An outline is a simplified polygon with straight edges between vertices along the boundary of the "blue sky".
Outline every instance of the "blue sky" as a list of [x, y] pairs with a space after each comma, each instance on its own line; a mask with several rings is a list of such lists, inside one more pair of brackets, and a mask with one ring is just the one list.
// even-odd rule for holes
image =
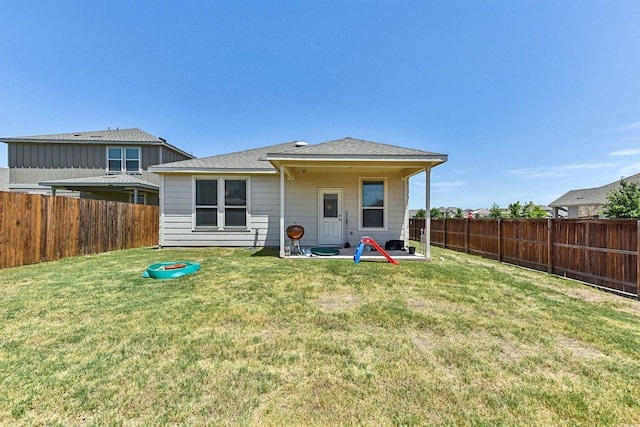
[[[494, 203], [504, 207], [515, 201], [547, 204], [570, 189], [599, 186], [640, 171], [640, 0], [625, 0], [303, 1], [61, 1], [4, 0], [0, 6], [3, 24], [0, 39], [0, 131], [1, 137], [138, 127], [201, 157], [295, 140], [317, 143], [347, 136], [448, 154], [450, 161], [432, 171], [432, 206], [489, 207]], [[424, 207], [424, 177], [411, 179], [411, 207]], [[6, 147], [0, 143], [0, 166], [7, 165]]]

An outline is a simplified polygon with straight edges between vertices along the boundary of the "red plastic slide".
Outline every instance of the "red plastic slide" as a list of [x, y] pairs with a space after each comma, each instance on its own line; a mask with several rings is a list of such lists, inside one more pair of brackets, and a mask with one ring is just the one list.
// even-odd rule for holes
[[371, 238], [369, 237], [362, 237], [361, 241], [360, 242], [364, 244], [368, 244], [372, 246], [385, 257], [388, 261], [389, 262], [396, 265], [400, 264], [394, 259], [381, 247]]

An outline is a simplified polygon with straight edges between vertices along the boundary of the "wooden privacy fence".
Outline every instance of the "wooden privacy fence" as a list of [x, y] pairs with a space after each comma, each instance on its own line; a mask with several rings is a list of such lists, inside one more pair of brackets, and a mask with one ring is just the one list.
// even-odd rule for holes
[[[606, 288], [615, 292], [640, 297], [638, 270], [640, 247], [640, 220], [578, 220], [556, 219], [431, 219], [431, 245], [476, 255], [561, 276], [575, 279]], [[410, 238], [418, 241], [420, 230], [425, 225], [424, 220], [412, 219], [410, 223]]]
[[148, 206], [117, 202], [4, 192], [0, 192], [0, 268], [30, 264], [62, 258], [125, 249], [154, 246], [158, 244], [159, 218], [159, 210], [157, 206]]

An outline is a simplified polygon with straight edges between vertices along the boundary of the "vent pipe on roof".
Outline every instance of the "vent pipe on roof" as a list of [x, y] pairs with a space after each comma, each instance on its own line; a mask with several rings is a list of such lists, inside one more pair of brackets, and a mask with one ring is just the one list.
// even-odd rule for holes
[[304, 147], [309, 145], [308, 142], [302, 141], [296, 141], [295, 144], [296, 147]]

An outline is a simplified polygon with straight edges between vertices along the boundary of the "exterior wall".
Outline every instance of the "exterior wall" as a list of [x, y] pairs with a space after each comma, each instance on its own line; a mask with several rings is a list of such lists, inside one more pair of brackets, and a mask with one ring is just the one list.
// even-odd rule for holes
[[149, 166], [153, 165], [160, 164], [168, 163], [178, 161], [185, 160], [189, 159], [187, 157], [177, 152], [166, 147], [160, 147], [161, 151], [161, 158], [155, 159], [156, 163], [150, 163]]
[[[107, 147], [132, 147], [139, 146], [141, 150], [141, 168], [144, 172], [149, 166], [186, 159], [188, 157], [162, 146], [155, 145], [117, 144], [73, 144], [19, 143], [21, 144], [12, 143], [8, 145], [8, 164], [11, 169], [51, 169], [55, 170], [64, 169], [94, 170], [91, 175], [65, 175], [58, 178], [45, 178], [32, 181], [11, 181], [15, 182], [36, 182], [44, 180], [70, 178], [84, 176], [96, 176], [106, 173], [107, 163], [106, 164]], [[159, 179], [157, 179], [153, 182], [159, 183]]]
[[[305, 233], [300, 243], [305, 247], [317, 246], [318, 238], [318, 196], [320, 188], [341, 188], [343, 192], [343, 240], [355, 245], [365, 235], [370, 236], [382, 245], [388, 240], [408, 240], [406, 225], [407, 184], [396, 174], [319, 174], [307, 173], [303, 176], [298, 175], [295, 180], [285, 180], [285, 226], [296, 223], [305, 227]], [[250, 176], [250, 229], [246, 231], [194, 231], [192, 219], [193, 201], [193, 175], [164, 174], [162, 179], [160, 212], [161, 216], [160, 239], [160, 246], [237, 246], [241, 247], [256, 246], [279, 246], [279, 198], [280, 190], [279, 175]], [[359, 186], [361, 177], [372, 178], [387, 178], [387, 229], [383, 231], [371, 231], [359, 227]]]
[[[12, 184], [37, 184], [43, 181], [50, 181], [62, 179], [81, 178], [101, 176], [106, 174], [105, 169], [79, 168], [63, 168], [49, 169], [27, 168], [13, 168], [9, 170], [9, 182]], [[144, 170], [141, 174], [135, 176], [154, 184], [159, 185], [160, 179], [158, 175]]]
[[8, 191], [9, 189], [9, 169], [7, 168], [0, 168], [0, 191]]

